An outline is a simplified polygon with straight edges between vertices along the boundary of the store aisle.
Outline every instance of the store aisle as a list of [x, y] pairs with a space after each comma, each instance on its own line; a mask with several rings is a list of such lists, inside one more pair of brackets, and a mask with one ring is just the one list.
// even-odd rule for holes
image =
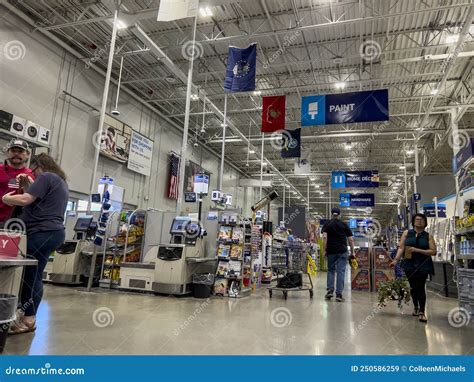
[[294, 354], [322, 355], [327, 354], [474, 354], [473, 323], [470, 327], [454, 328], [448, 322], [448, 312], [457, 306], [457, 300], [443, 298], [430, 294], [428, 312], [430, 322], [425, 326], [410, 315], [412, 309], [408, 306], [402, 316], [394, 304], [379, 312], [376, 308], [376, 294], [357, 292], [346, 295], [348, 301], [341, 303], [324, 301], [325, 273], [318, 275], [315, 281], [316, 289], [314, 299], [310, 300], [307, 293], [291, 293], [286, 302], [278, 293], [270, 300], [264, 291], [245, 299], [213, 298], [207, 301], [190, 298], [160, 297], [100, 290], [91, 294], [75, 289], [48, 285], [45, 289], [45, 299], [38, 318], [38, 329], [36, 333], [10, 337], [4, 354]]

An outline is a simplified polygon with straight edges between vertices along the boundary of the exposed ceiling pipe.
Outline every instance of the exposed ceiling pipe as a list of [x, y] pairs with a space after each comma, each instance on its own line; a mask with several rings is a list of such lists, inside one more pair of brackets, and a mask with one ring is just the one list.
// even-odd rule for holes
[[[173, 62], [159, 46], [137, 25], [129, 28], [131, 33], [132, 33], [155, 54], [156, 58], [160, 58], [160, 63], [164, 64], [173, 74], [185, 84], [187, 81], [187, 75], [177, 66]], [[198, 95], [199, 98], [203, 100], [219, 119], [224, 120], [224, 113], [208, 98], [206, 93], [202, 89], [198, 89], [193, 83], [192, 88], [193, 93]], [[245, 135], [231, 122], [227, 120], [227, 127], [232, 131], [253, 149], [257, 152], [257, 148], [251, 144], [249, 142]], [[285, 181], [292, 186], [295, 191], [302, 197], [303, 196], [280, 172], [272, 163], [263, 156], [259, 159], [268, 163], [267, 167], [271, 167], [273, 171]]]
[[[166, 116], [160, 111], [142, 99], [126, 87], [122, 87], [122, 91], [124, 91], [132, 98], [152, 111], [162, 119], [181, 132], [183, 131], [181, 126]], [[40, 29], [39, 31], [62, 48], [78, 59], [82, 59], [82, 56], [70, 46], [55, 36], [55, 35], [48, 31], [44, 31]], [[19, 9], [8, 3], [7, 0], [0, 0], [0, 4], [24, 21], [33, 27], [36, 25], [34, 21], [26, 15], [22, 13]], [[247, 176], [245, 172], [230, 161], [225, 160], [228, 165], [241, 174]], [[90, 63], [90, 67], [102, 76], [105, 77], [105, 72], [93, 63]], [[204, 149], [219, 158], [220, 154], [208, 146], [203, 146]], [[117, 81], [112, 78], [111, 82], [117, 85]]]

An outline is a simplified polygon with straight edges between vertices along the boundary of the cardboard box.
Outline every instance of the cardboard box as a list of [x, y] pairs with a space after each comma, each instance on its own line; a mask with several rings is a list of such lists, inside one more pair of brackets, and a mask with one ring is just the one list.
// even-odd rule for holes
[[373, 253], [374, 261], [373, 259], [374, 269], [377, 270], [389, 270], [390, 268], [391, 258], [389, 253], [382, 247], [374, 247], [373, 249]]
[[351, 284], [352, 290], [370, 291], [370, 273], [368, 269], [360, 269], [360, 268], [356, 270], [352, 269], [351, 276]]
[[355, 250], [355, 254], [354, 254], [357, 260], [359, 269], [370, 269], [370, 265], [369, 248], [365, 247], [362, 247]]

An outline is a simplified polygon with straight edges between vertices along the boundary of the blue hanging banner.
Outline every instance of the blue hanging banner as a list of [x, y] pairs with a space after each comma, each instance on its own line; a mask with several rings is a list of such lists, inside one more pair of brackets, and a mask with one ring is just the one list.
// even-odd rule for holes
[[358, 194], [340, 193], [340, 207], [375, 207], [375, 194]]
[[302, 97], [301, 110], [301, 126], [309, 126], [332, 124], [357, 123], [363, 122], [389, 121], [389, 106], [388, 89], [379, 90], [356, 92], [338, 94], [318, 95]]
[[379, 174], [377, 170], [372, 170], [368, 171], [336, 171], [332, 172], [332, 189], [345, 188], [375, 188], [379, 187]]
[[465, 144], [453, 158], [453, 173], [456, 174], [460, 169], [464, 163], [472, 157], [474, 156], [474, 138], [470, 138], [470, 140]]
[[246, 48], [229, 47], [227, 66], [224, 85], [224, 92], [243, 92], [255, 90], [256, 60], [257, 51], [255, 42]]

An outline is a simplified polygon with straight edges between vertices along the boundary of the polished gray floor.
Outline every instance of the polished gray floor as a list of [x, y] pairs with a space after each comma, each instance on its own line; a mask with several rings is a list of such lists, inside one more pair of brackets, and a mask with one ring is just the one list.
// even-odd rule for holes
[[394, 304], [379, 311], [376, 307], [376, 293], [347, 292], [345, 303], [329, 302], [324, 301], [324, 272], [316, 277], [314, 299], [310, 300], [308, 292], [290, 293], [286, 302], [278, 292], [270, 300], [266, 291], [259, 291], [250, 297], [240, 299], [218, 298], [214, 297], [209, 300], [156, 296], [95, 289], [93, 294], [74, 288], [46, 285], [45, 298], [38, 317], [38, 330], [34, 333], [9, 337], [5, 354], [218, 354], [305, 354], [312, 355], [335, 354], [474, 354], [474, 324], [455, 328], [448, 321], [448, 313], [457, 306], [457, 300], [444, 298], [430, 293], [428, 297], [428, 324], [423, 324], [411, 316], [411, 307], [407, 307], [403, 315]]

